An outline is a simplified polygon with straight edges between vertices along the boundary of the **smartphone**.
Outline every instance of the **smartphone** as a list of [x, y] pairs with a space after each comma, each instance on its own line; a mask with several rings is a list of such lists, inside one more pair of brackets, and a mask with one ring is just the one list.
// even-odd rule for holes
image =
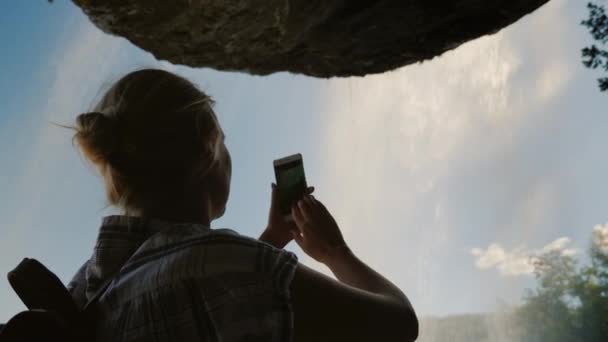
[[291, 210], [292, 205], [303, 197], [306, 191], [307, 187], [304, 170], [302, 155], [298, 153], [293, 155], [278, 159], [273, 161], [279, 200], [279, 205], [281, 214], [286, 221], [293, 221]]

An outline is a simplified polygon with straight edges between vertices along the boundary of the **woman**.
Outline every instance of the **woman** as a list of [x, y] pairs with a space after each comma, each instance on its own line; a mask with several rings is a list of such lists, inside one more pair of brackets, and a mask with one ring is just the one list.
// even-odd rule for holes
[[[295, 223], [284, 222], [275, 203], [277, 192], [273, 183], [268, 226], [258, 241], [228, 229], [210, 229], [211, 222], [223, 215], [230, 190], [231, 159], [224, 143], [224, 136], [212, 108], [212, 100], [189, 81], [166, 71], [147, 69], [128, 73], [111, 87], [92, 112], [78, 115], [74, 137], [85, 157], [97, 167], [104, 180], [109, 204], [121, 208], [125, 214], [104, 216], [92, 257], [81, 267], [68, 287], [78, 304], [85, 305], [108, 279], [114, 279], [95, 305], [98, 313], [97, 337], [103, 341], [414, 341], [418, 333], [417, 318], [407, 298], [396, 286], [360, 261], [347, 246], [336, 223], [323, 204], [312, 196], [312, 189], [291, 209]], [[299, 263], [295, 254], [282, 249], [292, 238], [310, 257], [330, 267], [338, 282]]]

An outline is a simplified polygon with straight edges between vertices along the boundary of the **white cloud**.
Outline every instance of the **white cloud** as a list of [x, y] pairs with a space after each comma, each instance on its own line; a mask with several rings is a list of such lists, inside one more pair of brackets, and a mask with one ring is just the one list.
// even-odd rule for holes
[[577, 254], [579, 252], [575, 249], [563, 249], [561, 253], [562, 255], [571, 257]]
[[478, 248], [472, 249], [471, 253], [477, 257], [476, 264], [478, 268], [485, 269], [490, 268], [495, 266], [503, 262], [506, 258], [506, 254], [504, 250], [500, 245], [496, 244], [492, 244], [485, 250]]
[[487, 249], [475, 248], [471, 249], [471, 254], [476, 258], [475, 265], [480, 269], [487, 269], [496, 268], [500, 274], [505, 276], [528, 275], [534, 273], [534, 262], [539, 255], [550, 252], [556, 251], [565, 256], [573, 256], [577, 253], [576, 249], [566, 247], [572, 240], [567, 237], [561, 237], [547, 244], [543, 247], [537, 250], [528, 250], [522, 247], [516, 248], [510, 251], [506, 251], [500, 244], [494, 243], [490, 244]]
[[503, 247], [493, 242], [487, 249], [475, 248], [470, 251], [476, 258], [476, 266], [481, 269], [497, 268], [502, 275], [507, 275], [530, 274], [534, 271], [529, 255], [521, 250], [517, 249], [512, 251], [505, 251]]
[[599, 224], [594, 226], [592, 234], [593, 243], [604, 253], [608, 253], [608, 223], [604, 224]]
[[541, 251], [545, 253], [548, 252], [554, 251], [563, 250], [565, 246], [571, 242], [570, 238], [566, 237], [561, 237], [548, 244], [543, 247]]

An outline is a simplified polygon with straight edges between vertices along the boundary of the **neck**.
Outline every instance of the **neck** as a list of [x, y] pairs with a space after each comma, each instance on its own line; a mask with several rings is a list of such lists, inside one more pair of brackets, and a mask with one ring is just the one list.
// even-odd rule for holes
[[152, 217], [167, 221], [180, 222], [185, 222], [201, 224], [210, 227], [211, 220], [210, 207], [207, 201], [173, 201], [175, 202], [155, 205], [150, 205], [145, 209], [141, 211], [141, 215], [145, 217]]

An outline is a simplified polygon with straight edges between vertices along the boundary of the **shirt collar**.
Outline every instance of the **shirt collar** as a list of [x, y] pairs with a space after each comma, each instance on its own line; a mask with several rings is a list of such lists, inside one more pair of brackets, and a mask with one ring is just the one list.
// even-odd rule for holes
[[195, 227], [204, 230], [212, 229], [204, 224], [189, 222], [182, 222], [172, 221], [151, 217], [119, 215], [110, 215], [102, 217], [102, 222], [100, 232], [107, 231], [120, 231], [129, 234], [138, 234], [147, 233], [150, 235], [168, 227], [184, 226]]

